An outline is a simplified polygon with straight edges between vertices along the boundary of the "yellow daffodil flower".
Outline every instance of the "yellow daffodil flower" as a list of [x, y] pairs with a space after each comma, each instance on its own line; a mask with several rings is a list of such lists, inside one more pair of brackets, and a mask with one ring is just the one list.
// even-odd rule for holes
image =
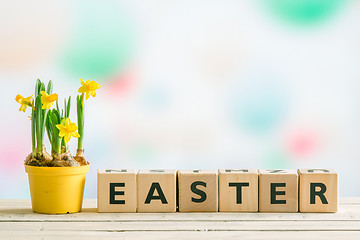
[[86, 101], [90, 96], [90, 95], [94, 97], [96, 96], [96, 94], [95, 90], [99, 89], [101, 86], [101, 85], [97, 83], [93, 80], [93, 81], [88, 80], [85, 82], [81, 79], [80, 78], [82, 86], [79, 88], [78, 92], [84, 94], [86, 93]]
[[66, 120], [61, 122], [61, 124], [57, 124], [56, 127], [60, 130], [59, 135], [60, 137], [64, 137], [64, 139], [65, 143], [69, 142], [69, 141], [72, 135], [74, 138], [78, 138], [80, 137], [79, 133], [75, 132], [78, 129], [75, 123], [71, 123], [70, 118], [66, 118]]
[[58, 99], [58, 95], [55, 93], [51, 95], [50, 95], [44, 91], [41, 91], [41, 97], [42, 109], [49, 109], [51, 107], [52, 103]]
[[28, 106], [34, 108], [32, 98], [34, 96], [32, 96], [25, 98], [23, 97], [19, 94], [18, 94], [15, 99], [19, 104], [21, 104], [19, 111], [21, 111], [25, 112], [25, 111]]

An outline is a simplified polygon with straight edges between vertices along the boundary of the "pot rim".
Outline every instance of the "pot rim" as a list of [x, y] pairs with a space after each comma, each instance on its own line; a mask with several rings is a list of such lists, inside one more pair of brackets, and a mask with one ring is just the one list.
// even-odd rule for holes
[[36, 175], [47, 175], [51, 176], [58, 175], [75, 175], [86, 174], [89, 170], [89, 168], [90, 164], [81, 166], [73, 167], [46, 167], [32, 166], [24, 164], [25, 168], [25, 172], [29, 174]]

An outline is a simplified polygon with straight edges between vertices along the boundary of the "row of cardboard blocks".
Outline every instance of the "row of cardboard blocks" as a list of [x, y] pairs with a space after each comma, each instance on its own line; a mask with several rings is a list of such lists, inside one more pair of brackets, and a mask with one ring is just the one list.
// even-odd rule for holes
[[126, 169], [119, 170], [107, 169], [98, 171], [98, 212], [217, 212], [299, 212], [336, 212], [338, 207], [338, 174], [332, 169], [267, 170], [243, 169], [195, 170], [142, 170], [138, 171]]

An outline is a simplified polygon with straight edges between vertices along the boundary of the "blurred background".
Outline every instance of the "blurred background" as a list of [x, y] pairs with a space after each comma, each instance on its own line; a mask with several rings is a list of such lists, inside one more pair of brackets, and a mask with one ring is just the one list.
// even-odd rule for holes
[[[18, 111], [20, 105], [14, 100], [17, 93], [26, 97], [33, 94], [36, 79], [54, 80], [54, 92], [58, 92], [61, 105], [64, 97], [73, 96], [71, 118], [76, 123], [75, 97], [80, 86], [80, 78], [94, 80], [102, 85], [95, 98], [91, 98], [86, 102], [85, 117], [85, 153], [92, 166], [86, 181], [85, 198], [96, 198], [96, 170], [100, 168], [116, 168], [153, 169], [163, 168], [180, 169], [255, 168], [334, 168], [339, 172], [340, 197], [360, 196], [360, 116], [360, 2], [355, 0], [248, 0], [190, 1], [154, 0], [50, 1], [42, 0], [22, 1], [14, 0], [10, 1], [0, 0], [0, 104], [1, 108], [0, 169], [0, 198], [30, 198], [27, 176], [22, 162], [31, 151], [30, 109], [25, 113]], [[71, 152], [76, 154], [76, 140], [70, 140]]]

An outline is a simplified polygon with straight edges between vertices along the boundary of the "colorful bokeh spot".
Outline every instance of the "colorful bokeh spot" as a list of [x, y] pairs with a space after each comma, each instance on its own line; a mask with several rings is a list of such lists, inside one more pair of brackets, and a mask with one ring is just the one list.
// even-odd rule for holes
[[285, 113], [285, 103], [282, 98], [280, 93], [276, 92], [263, 92], [262, 94], [260, 88], [258, 93], [254, 92], [252, 96], [240, 96], [236, 101], [233, 106], [233, 113], [236, 122], [239, 127], [243, 128], [255, 134], [265, 134], [275, 129], [275, 127], [279, 124]]
[[290, 153], [296, 156], [301, 157], [307, 156], [313, 153], [317, 150], [318, 144], [318, 140], [317, 136], [313, 132], [307, 131], [298, 131], [300, 132], [295, 132], [289, 136], [287, 144]]
[[101, 82], [111, 76], [120, 73], [128, 64], [134, 48], [134, 38], [133, 29], [136, 29], [131, 23], [130, 18], [127, 14], [125, 9], [117, 0], [106, 0], [104, 1], [74, 1], [73, 4], [76, 9], [75, 26], [72, 26], [74, 32], [70, 35], [69, 43], [65, 46], [64, 53], [61, 57], [61, 62], [64, 69], [76, 79], [81, 78], [92, 79], [96, 79]]
[[[13, 172], [16, 170], [22, 169], [23, 167], [24, 161], [26, 157], [31, 151], [31, 146], [29, 146], [29, 150], [25, 148], [30, 144], [23, 139], [19, 137], [20, 138], [11, 137], [11, 135], [6, 135], [7, 137], [6, 141], [2, 141], [1, 144], [2, 148], [0, 151], [1, 156], [0, 163], [3, 169], [7, 169], [6, 172]], [[1, 173], [1, 168], [0, 171]]]
[[155, 150], [151, 145], [146, 143], [147, 142], [136, 142], [138, 143], [134, 143], [129, 149], [130, 149], [130, 156], [133, 161], [144, 164], [147, 163], [151, 163], [153, 160], [155, 156]]
[[284, 169], [291, 168], [290, 164], [289, 163], [289, 157], [283, 152], [276, 149], [274, 149], [267, 152], [264, 157], [263, 160], [262, 166], [267, 169]]
[[310, 25], [322, 22], [332, 17], [340, 8], [347, 0], [260, 0], [267, 8], [269, 10], [279, 18], [287, 22], [296, 24], [305, 25]]
[[134, 86], [135, 82], [135, 77], [133, 73], [131, 72], [125, 72], [125, 73], [118, 77], [117, 77], [110, 79], [110, 83], [108, 84], [106, 89], [107, 89], [110, 94], [115, 97], [116, 96], [117, 97], [126, 95], [129, 93], [130, 93]]

